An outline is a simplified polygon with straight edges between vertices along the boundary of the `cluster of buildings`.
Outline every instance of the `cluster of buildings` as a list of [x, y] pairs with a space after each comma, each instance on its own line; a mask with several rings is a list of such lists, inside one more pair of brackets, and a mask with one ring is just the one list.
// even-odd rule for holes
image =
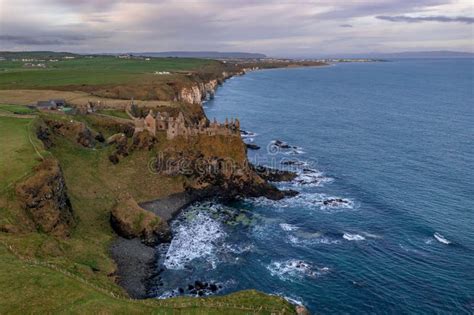
[[165, 131], [168, 139], [173, 139], [179, 136], [188, 137], [199, 135], [207, 135], [211, 136], [218, 135], [240, 135], [240, 123], [238, 119], [227, 120], [222, 125], [215, 120], [211, 122], [204, 118], [197, 123], [193, 123], [187, 122], [182, 112], [180, 112], [176, 118], [171, 116], [165, 112], [158, 112], [155, 116], [151, 110], [145, 118], [134, 118], [135, 128], [135, 132], [138, 132], [146, 130], [155, 136], [158, 131]]
[[24, 66], [22, 67], [29, 68], [45, 68], [47, 67], [45, 63], [26, 63], [22, 65]]
[[66, 105], [66, 101], [63, 99], [51, 99], [47, 101], [38, 101], [36, 105], [36, 108], [42, 110], [54, 110], [64, 108]]
[[137, 59], [149, 61], [152, 59], [148, 57], [138, 56], [136, 56], [132, 54], [122, 54], [115, 57], [122, 59]]

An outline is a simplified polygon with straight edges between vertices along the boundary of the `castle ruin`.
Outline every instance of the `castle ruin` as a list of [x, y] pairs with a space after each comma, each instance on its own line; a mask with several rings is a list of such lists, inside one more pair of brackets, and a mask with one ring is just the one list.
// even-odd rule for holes
[[135, 125], [135, 133], [146, 130], [154, 136], [160, 131], [166, 131], [167, 139], [171, 140], [179, 136], [182, 136], [186, 138], [199, 135], [207, 135], [211, 136], [220, 135], [240, 135], [240, 123], [238, 119], [231, 119], [230, 121], [226, 118], [225, 123], [221, 124], [216, 121], [210, 122], [205, 118], [203, 118], [197, 123], [192, 123], [186, 120], [182, 112], [179, 112], [178, 117], [172, 117], [166, 112], [158, 112], [155, 116], [151, 109], [145, 118], [133, 118]]

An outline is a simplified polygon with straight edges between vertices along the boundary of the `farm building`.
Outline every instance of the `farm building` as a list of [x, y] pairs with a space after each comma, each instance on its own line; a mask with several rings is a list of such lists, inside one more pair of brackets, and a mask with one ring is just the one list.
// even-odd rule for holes
[[38, 101], [36, 105], [36, 108], [46, 110], [44, 109], [50, 110], [55, 109], [62, 108], [66, 106], [66, 101], [63, 99], [51, 99], [47, 101]]

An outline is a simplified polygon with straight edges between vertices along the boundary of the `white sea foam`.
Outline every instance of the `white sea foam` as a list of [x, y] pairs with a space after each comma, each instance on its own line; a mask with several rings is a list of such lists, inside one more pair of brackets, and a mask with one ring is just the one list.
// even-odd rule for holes
[[282, 160], [280, 163], [284, 165], [287, 165], [299, 167], [308, 167], [309, 165], [310, 164], [304, 161], [297, 160], [291, 159], [284, 159], [286, 160]]
[[254, 245], [250, 244], [240, 244], [242, 245], [234, 244], [226, 244], [225, 247], [226, 250], [234, 254], [242, 254], [254, 250]]
[[216, 258], [215, 254], [218, 241], [223, 239], [226, 235], [220, 223], [210, 217], [206, 213], [198, 212], [189, 217], [185, 222], [181, 222], [174, 230], [174, 237], [170, 244], [164, 260], [164, 266], [169, 269], [184, 269], [186, 264], [195, 259], [199, 258], [206, 259], [215, 269], [216, 263]]
[[300, 171], [299, 171], [297, 176], [292, 182], [294, 186], [298, 186], [319, 187], [323, 185], [323, 184], [331, 182], [335, 180], [333, 178], [324, 176], [324, 173], [317, 170], [309, 169], [304, 169]]
[[241, 130], [241, 138], [253, 138], [257, 136], [259, 134], [250, 131], [246, 131], [242, 132]]
[[294, 305], [296, 305], [303, 306], [304, 304], [302, 300], [298, 297], [299, 298], [290, 297], [286, 295], [278, 293], [277, 292], [277, 296], [279, 296], [283, 298], [287, 301]]
[[313, 245], [318, 244], [331, 245], [340, 243], [340, 241], [338, 240], [323, 236], [319, 236], [311, 238], [306, 238], [300, 237], [293, 235], [289, 235], [288, 238], [288, 242], [293, 245], [304, 247]]
[[276, 276], [282, 280], [286, 281], [287, 280], [294, 281], [292, 280], [301, 279], [307, 277], [311, 278], [315, 278], [325, 273], [329, 272], [329, 268], [325, 267], [321, 268], [313, 267], [310, 263], [300, 260], [295, 259], [291, 259], [286, 261], [276, 261], [269, 264], [267, 268], [270, 272], [272, 276]]
[[365, 237], [362, 236], [358, 234], [344, 233], [343, 236], [344, 239], [351, 241], [360, 241], [365, 240]]
[[294, 231], [300, 228], [298, 227], [297, 226], [285, 223], [280, 223], [279, 225], [282, 230], [287, 231]]
[[356, 207], [355, 203], [352, 199], [336, 197], [318, 193], [302, 193], [293, 197], [275, 201], [263, 197], [246, 199], [254, 205], [259, 206], [272, 207], [277, 209], [282, 208], [291, 208], [295, 207], [309, 209], [313, 210], [317, 209], [332, 213], [342, 211], [346, 209], [355, 209]]
[[289, 155], [298, 155], [305, 154], [306, 152], [299, 148], [298, 149], [294, 148], [290, 149], [289, 151], [285, 151], [284, 154]]
[[439, 242], [447, 245], [451, 244], [451, 241], [447, 240], [444, 236], [437, 232], [435, 232], [433, 236], [434, 236], [435, 239]]
[[369, 238], [378, 239], [382, 238], [382, 236], [374, 234], [367, 232], [361, 232], [361, 235], [362, 233], [365, 237]]
[[179, 294], [178, 293], [176, 290], [169, 290], [171, 291], [166, 291], [164, 292], [160, 295], [155, 298], [159, 299], [166, 299], [170, 298], [175, 297]]

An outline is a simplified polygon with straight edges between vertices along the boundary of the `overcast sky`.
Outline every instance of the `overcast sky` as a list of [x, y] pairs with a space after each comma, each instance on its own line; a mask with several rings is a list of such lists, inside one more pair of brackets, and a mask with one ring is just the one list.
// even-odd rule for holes
[[434, 50], [453, 50], [474, 52], [474, 0], [348, 0], [344, 1], [318, 0], [287, 1], [269, 0], [187, 0], [181, 1], [143, 0], [0, 0], [0, 50], [47, 50], [81, 52], [131, 52], [183, 50], [209, 50], [259, 52], [274, 56], [313, 56], [329, 54]]

